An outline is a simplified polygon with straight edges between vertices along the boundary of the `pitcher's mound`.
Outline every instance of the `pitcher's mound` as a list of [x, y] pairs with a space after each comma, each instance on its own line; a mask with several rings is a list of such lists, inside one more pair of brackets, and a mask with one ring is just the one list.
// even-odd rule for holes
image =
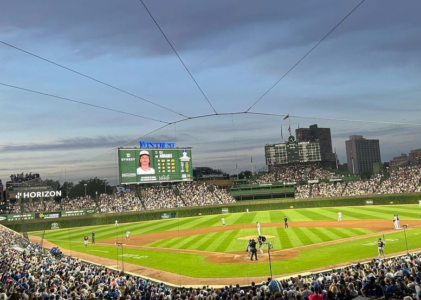
[[[258, 237], [258, 235], [248, 235], [250, 236], [246, 236], [237, 238], [239, 240], [247, 240], [247, 241], [251, 239], [257, 239]], [[269, 235], [265, 235], [266, 239], [274, 238], [276, 236]]]

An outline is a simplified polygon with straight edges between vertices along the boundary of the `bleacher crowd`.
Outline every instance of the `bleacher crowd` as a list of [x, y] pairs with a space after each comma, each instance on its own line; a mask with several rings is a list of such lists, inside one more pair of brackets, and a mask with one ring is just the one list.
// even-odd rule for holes
[[374, 259], [367, 263], [360, 263], [324, 272], [315, 273], [308, 276], [296, 276], [281, 280], [269, 279], [257, 285], [253, 283], [249, 286], [229, 285], [219, 288], [204, 286], [200, 288], [181, 288], [168, 286], [163, 283], [155, 283], [139, 276], [126, 274], [100, 265], [91, 264], [69, 256], [57, 255], [58, 250], [43, 252], [38, 244], [31, 245], [20, 235], [0, 225], [0, 253], [2, 254], [0, 264], [0, 300], [144, 300], [325, 300], [345, 300], [363, 296], [379, 299], [401, 299], [406, 300], [421, 299], [421, 254], [417, 253], [383, 260]]
[[357, 196], [362, 195], [385, 194], [404, 193], [421, 192], [421, 187], [420, 183], [421, 177], [421, 166], [411, 166], [407, 167], [402, 167], [391, 171], [388, 178], [384, 178], [378, 174], [374, 175], [368, 180], [364, 180], [344, 182], [323, 182], [311, 184], [297, 185], [295, 188], [295, 198], [300, 199], [326, 197]]
[[341, 178], [342, 176], [324, 169], [318, 164], [311, 164], [307, 165], [302, 165], [279, 167], [271, 172], [262, 175], [257, 179], [253, 182], [259, 184], [264, 184], [282, 182], [292, 182], [313, 180], [322, 179], [330, 179]]

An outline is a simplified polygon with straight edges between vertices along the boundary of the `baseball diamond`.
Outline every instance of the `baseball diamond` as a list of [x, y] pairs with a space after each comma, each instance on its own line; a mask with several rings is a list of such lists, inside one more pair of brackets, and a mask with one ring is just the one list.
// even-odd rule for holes
[[[405, 251], [405, 240], [403, 231], [394, 229], [391, 218], [397, 212], [404, 223], [410, 225], [406, 231], [408, 246], [411, 250], [421, 247], [417, 238], [421, 231], [418, 208], [414, 205], [394, 206], [344, 207], [340, 208], [343, 215], [342, 222], [337, 222], [337, 215], [339, 208], [323, 208], [301, 209], [247, 213], [225, 214], [226, 225], [222, 227], [220, 215], [216, 215], [131, 223], [122, 223], [117, 227], [112, 224], [108, 225], [63, 229], [51, 231], [30, 233], [32, 241], [43, 242], [44, 246], [60, 246], [67, 254], [111, 267], [118, 268], [135, 273], [160, 281], [164, 281], [180, 285], [186, 285], [192, 282], [199, 284], [228, 284], [234, 281], [244, 285], [267, 278], [269, 257], [265, 248], [265, 255], [257, 261], [250, 261], [245, 250], [248, 239], [253, 238], [257, 239], [256, 220], [261, 223], [261, 232], [273, 246], [271, 253], [272, 269], [276, 277], [282, 277], [293, 274], [333, 268], [353, 262], [364, 261], [377, 257], [377, 238], [384, 234], [386, 238], [385, 254], [389, 256]], [[96, 242], [85, 247], [80, 242], [85, 233], [95, 230]], [[289, 228], [284, 228], [283, 217], [288, 216]], [[127, 231], [131, 232], [130, 240], [124, 239]]]

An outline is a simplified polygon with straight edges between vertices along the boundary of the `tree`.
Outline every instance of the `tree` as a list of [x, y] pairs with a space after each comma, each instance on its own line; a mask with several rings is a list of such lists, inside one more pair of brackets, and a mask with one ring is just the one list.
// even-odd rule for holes
[[250, 171], [244, 171], [240, 172], [238, 176], [240, 180], [241, 179], [247, 179], [251, 178], [252, 174], [252, 172]]
[[87, 180], [82, 180], [75, 184], [73, 188], [70, 190], [69, 194], [69, 198], [85, 197], [85, 183], [86, 185], [86, 195], [88, 195], [92, 197], [90, 198], [96, 199], [96, 193], [97, 191], [98, 195], [102, 194], [106, 191], [107, 193], [110, 192], [111, 188], [106, 180], [95, 177]]

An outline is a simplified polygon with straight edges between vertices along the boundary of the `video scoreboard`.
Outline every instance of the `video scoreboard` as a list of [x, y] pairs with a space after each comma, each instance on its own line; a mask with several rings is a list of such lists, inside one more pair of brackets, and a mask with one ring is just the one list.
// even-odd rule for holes
[[193, 169], [191, 148], [173, 148], [169, 149], [163, 148], [118, 148], [119, 172], [119, 178], [120, 184], [135, 184], [159, 182], [184, 181], [193, 181]]

